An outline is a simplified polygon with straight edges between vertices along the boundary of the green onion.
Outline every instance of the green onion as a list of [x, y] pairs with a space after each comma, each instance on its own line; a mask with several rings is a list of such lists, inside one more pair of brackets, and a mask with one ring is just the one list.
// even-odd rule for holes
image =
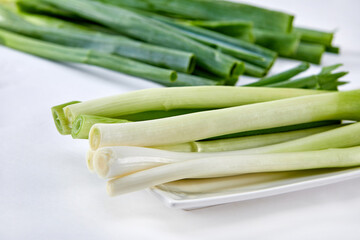
[[[168, 118], [142, 122], [119, 124], [95, 124], [92, 128], [90, 132], [89, 138], [91, 149], [95, 150], [100, 147], [107, 146], [125, 145], [130, 146], [156, 146], [176, 144], [187, 142], [195, 141], [221, 135], [245, 131], [278, 127], [316, 121], [331, 120], [360, 120], [360, 113], [358, 103], [360, 100], [360, 89], [355, 91], [328, 93], [310, 96], [306, 96], [235, 107], [216, 110], [206, 111]], [[66, 108], [70, 108], [77, 105], [71, 105]]]
[[324, 45], [317, 44], [311, 43], [300, 42], [296, 51], [290, 54], [285, 54], [287, 55], [282, 54], [282, 56], [289, 58], [305, 61], [316, 64], [320, 64], [322, 56], [325, 50], [325, 49]]
[[[342, 148], [360, 146], [360, 139], [357, 137], [360, 132], [360, 123], [352, 124], [297, 139], [267, 146], [242, 150], [206, 153], [193, 152], [176, 152], [168, 151], [152, 148], [122, 146], [106, 147], [100, 148], [95, 152], [94, 159], [95, 170], [99, 176], [106, 178], [116, 177], [122, 175], [127, 175], [139, 171], [166, 164], [179, 162], [187, 160], [213, 157], [236, 156], [256, 154], [309, 151], [322, 150], [330, 148]], [[180, 147], [184, 151], [185, 148], [183, 143]], [[344, 139], [344, 141], [339, 141], [339, 139]]]
[[[70, 129], [72, 137], [75, 139], [87, 139], [90, 130], [93, 125], [97, 123], [122, 123], [134, 121], [141, 121], [150, 120], [168, 117], [191, 113], [205, 110], [203, 109], [175, 109], [177, 110], [163, 111], [151, 111], [121, 116], [122, 119], [104, 117], [91, 115], [80, 115], [76, 117], [76, 118], [71, 125], [72, 126], [71, 130], [68, 125], [64, 126]], [[59, 111], [61, 108], [62, 118], [65, 118], [63, 111], [62, 105], [59, 105]], [[59, 122], [60, 128], [62, 125]], [[64, 122], [67, 124], [69, 122]]]
[[241, 39], [246, 41], [253, 42], [254, 40], [253, 31], [252, 33], [253, 27], [253, 23], [248, 21], [230, 21], [232, 20], [224, 21], [199, 21], [193, 20], [195, 21], [187, 21], [188, 24], [204, 28], [224, 34], [230, 36]]
[[336, 128], [342, 125], [336, 124], [322, 127], [312, 128], [287, 132], [273, 133], [267, 134], [225, 139], [205, 141], [198, 141], [174, 145], [158, 146], [154, 148], [170, 151], [189, 152], [218, 152], [240, 150], [260, 147], [284, 142], [304, 137]]
[[221, 139], [234, 138], [250, 136], [267, 134], [278, 133], [286, 132], [291, 131], [301, 130], [305, 129], [312, 128], [327, 126], [341, 123], [341, 121], [335, 120], [329, 120], [327, 121], [321, 121], [305, 123], [279, 127], [264, 129], [248, 131], [241, 132], [213, 137], [206, 139], [204, 139], [204, 141], [209, 140], [217, 140]]
[[69, 127], [69, 123], [66, 117], [65, 116], [63, 109], [65, 107], [73, 104], [80, 103], [79, 101], [73, 101], [71, 102], [70, 102], [55, 106], [51, 108], [51, 110], [54, 122], [57, 129], [60, 134], [65, 135], [70, 134], [71, 132], [71, 128]]
[[[236, 76], [240, 75], [243, 71], [244, 67], [242, 63], [211, 48], [182, 35], [174, 28], [167, 25], [131, 11], [118, 7], [93, 1], [69, 0], [58, 1], [56, 0], [40, 0], [40, 2], [49, 3], [57, 7], [74, 13], [86, 19], [99, 23], [119, 32], [144, 41], [163, 46], [177, 49], [194, 53], [198, 64], [207, 69], [215, 74], [223, 77]], [[121, 16], [121, 18], [117, 18], [113, 16]]]
[[208, 158], [190, 160], [157, 167], [114, 179], [108, 182], [107, 189], [108, 194], [112, 196], [130, 192], [177, 180], [188, 178], [218, 177], [239, 175], [249, 173], [268, 172], [287, 171], [326, 168], [351, 167], [360, 165], [360, 147], [342, 149], [330, 149], [317, 151], [288, 153], [263, 154], [255, 155], [227, 156]]
[[294, 88], [307, 88], [327, 90], [337, 90], [337, 86], [342, 84], [338, 84], [338, 79], [349, 73], [347, 72], [341, 72], [333, 73], [331, 72], [342, 65], [340, 64], [334, 64], [336, 65], [326, 66], [328, 67], [323, 67], [320, 73], [318, 74], [305, 77], [297, 79], [289, 80], [272, 84], [266, 85], [264, 86], [269, 87]]
[[15, 0], [16, 4], [17, 5], [19, 9], [26, 12], [39, 14], [43, 14], [60, 17], [72, 19], [78, 19], [78, 17], [74, 14], [68, 11], [65, 11], [55, 7], [50, 4], [49, 4], [35, 0]]
[[332, 46], [332, 42], [334, 35], [334, 33], [326, 32], [312, 29], [306, 28], [294, 27], [293, 30], [293, 32], [300, 35], [303, 42], [313, 43], [320, 44], [326, 46]]
[[61, 61], [83, 63], [99, 66], [132, 75], [145, 78], [162, 84], [171, 82], [176, 80], [177, 76], [175, 71], [164, 69], [149, 65], [129, 59], [121, 57], [85, 49], [68, 47], [63, 46], [34, 39], [10, 32], [4, 30], [0, 30], [0, 37], [4, 45], [11, 48], [42, 57], [57, 61]]
[[196, 87], [157, 88], [136, 91], [129, 93], [91, 100], [77, 104], [69, 106], [64, 109], [67, 117], [70, 123], [79, 115], [94, 115], [106, 117], [118, 117], [131, 114], [149, 111], [168, 111], [174, 109], [206, 109], [223, 108], [249, 104], [306, 95], [324, 93], [323, 91], [294, 89], [279, 89], [252, 87], [207, 86], [206, 86], [200, 86]]
[[[185, 24], [185, 23], [178, 21], [174, 21], [168, 18], [164, 17], [158, 15], [150, 14], [150, 17], [176, 28], [178, 30], [183, 34], [200, 42], [217, 48], [221, 51], [232, 56], [247, 62], [257, 65], [266, 69], [270, 68], [274, 62], [276, 58], [276, 53], [267, 49], [245, 41], [227, 36], [219, 33], [202, 28]], [[147, 12], [142, 14], [148, 14]]]
[[255, 43], [259, 45], [272, 50], [280, 54], [281, 55], [290, 55], [296, 51], [300, 43], [300, 38], [298, 34], [281, 33], [269, 31], [258, 29], [253, 29], [254, 36], [255, 40]]
[[224, 177], [216, 178], [192, 179], [185, 179], [166, 183], [155, 186], [157, 188], [170, 193], [177, 194], [200, 194], [223, 193], [229, 193], [241, 187], [248, 188], [252, 186], [257, 186], [261, 184], [268, 184], [268, 183], [290, 178], [308, 176], [308, 174], [320, 172], [324, 170], [310, 170], [306, 171], [299, 171], [281, 172], [259, 173], [244, 174], [237, 176]]
[[[224, 84], [229, 81], [223, 80], [218, 80], [210, 79], [193, 75], [187, 74], [179, 73], [178, 72], [176, 81], [169, 84], [163, 84], [166, 86], [172, 87], [191, 86], [207, 86], [224, 85]], [[238, 79], [238, 77], [235, 78]], [[234, 85], [236, 82], [233, 84]]]
[[268, 73], [268, 69], [263, 68], [252, 64], [247, 62], [244, 62], [245, 66], [245, 70], [244, 74], [249, 76], [256, 77], [263, 77]]
[[116, 36], [97, 32], [83, 26], [71, 23], [54, 18], [43, 16], [24, 14], [16, 14], [0, 6], [0, 16], [2, 20], [0, 23], [0, 27], [36, 38], [71, 47], [92, 49], [98, 51], [111, 54], [111, 53], [141, 61], [155, 66], [164, 67], [187, 73], [191, 73], [195, 67], [195, 59], [194, 54], [172, 49], [160, 47], [144, 43], [120, 36]]
[[245, 85], [246, 86], [263, 86], [280, 82], [287, 80], [297, 75], [302, 72], [306, 71], [310, 66], [309, 63], [304, 62], [299, 65], [286, 71], [274, 75], [269, 77], [263, 78], [253, 83]]
[[124, 0], [120, 1], [116, 0], [102, 0], [103, 2], [146, 10], [150, 11], [163, 12], [177, 15], [192, 19], [195, 18], [205, 20], [237, 20], [250, 21], [254, 23], [254, 27], [267, 29], [282, 32], [291, 32], [292, 26], [293, 16], [285, 13], [270, 10], [240, 3], [234, 3], [226, 1], [214, 1], [192, 0], [149, 0], [145, 1], [139, 0]]
[[94, 124], [99, 123], [125, 123], [130, 121], [122, 119], [107, 118], [89, 115], [81, 115], [76, 118], [72, 124], [71, 134], [74, 139], [87, 139], [90, 129]]
[[336, 46], [326, 46], [325, 48], [326, 52], [337, 54], [341, 53], [340, 52], [340, 47]]
[[179, 115], [187, 114], [201, 111], [208, 110], [209, 109], [197, 109], [193, 108], [195, 109], [176, 109], [165, 111], [149, 111], [141, 112], [133, 114], [125, 115], [121, 115], [120, 117], [127, 120], [132, 121], [141, 121], [157, 119], [162, 118], [171, 117]]

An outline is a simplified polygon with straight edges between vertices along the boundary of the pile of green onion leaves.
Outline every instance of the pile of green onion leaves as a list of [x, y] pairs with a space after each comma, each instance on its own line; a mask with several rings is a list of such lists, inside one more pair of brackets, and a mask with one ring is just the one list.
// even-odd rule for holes
[[94, 65], [152, 81], [168, 87], [215, 85], [235, 85], [242, 74], [262, 79], [267, 75], [277, 58], [282, 57], [294, 59], [309, 63], [320, 64], [323, 52], [339, 53], [339, 48], [332, 45], [333, 33], [293, 26], [294, 15], [244, 4], [221, 1], [187, 0], [58, 0], [0, 0], [0, 44], [21, 51], [56, 61], [80, 63]]

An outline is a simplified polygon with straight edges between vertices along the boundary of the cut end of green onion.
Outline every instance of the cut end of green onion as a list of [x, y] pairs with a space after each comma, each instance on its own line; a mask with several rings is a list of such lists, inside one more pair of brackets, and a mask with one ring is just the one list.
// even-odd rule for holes
[[232, 67], [230, 73], [230, 77], [237, 77], [243, 74], [245, 70], [245, 66], [243, 62], [236, 62]]
[[81, 130], [81, 128], [83, 124], [84, 118], [82, 116], [78, 116], [72, 124], [71, 135], [74, 138], [79, 138], [78, 136]]
[[176, 81], [177, 77], [177, 72], [173, 71], [170, 73], [170, 81], [172, 82]]
[[69, 125], [69, 122], [65, 116], [64, 109], [66, 106], [78, 103], [81, 103], [78, 101], [74, 101], [70, 102], [55, 106], [51, 108], [52, 114], [54, 121], [54, 122], [59, 133], [63, 135], [67, 135], [71, 133], [71, 129]]
[[109, 170], [109, 162], [111, 158], [112, 153], [110, 150], [106, 150], [100, 149], [96, 151], [93, 158], [94, 166], [93, 164], [95, 172], [100, 176], [100, 177], [105, 178], [107, 177]]
[[93, 150], [95, 150], [99, 148], [101, 140], [101, 133], [99, 129], [95, 126], [93, 126], [90, 131], [89, 136], [89, 140], [90, 148]]

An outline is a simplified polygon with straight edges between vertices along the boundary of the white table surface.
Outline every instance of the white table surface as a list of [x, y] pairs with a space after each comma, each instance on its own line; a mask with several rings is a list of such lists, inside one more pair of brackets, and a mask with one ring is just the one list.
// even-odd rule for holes
[[[86, 141], [76, 141], [67, 136], [60, 136], [55, 129], [50, 112], [50, 106], [73, 100], [85, 100], [135, 90], [159, 86], [153, 83], [98, 68], [55, 63], [2, 47], [0, 49], [0, 239], [6, 240], [19, 239], [53, 240], [76, 239], [207, 239], [327, 239], [360, 239], [360, 179], [351, 180], [327, 186], [266, 198], [229, 204], [192, 211], [181, 211], [167, 208], [145, 190], [113, 198], [106, 196], [104, 181], [89, 173], [86, 167], [84, 156], [88, 146]], [[329, 1], [317, 0], [288, 1], [284, 0], [257, 0], [253, 2], [296, 13], [298, 17], [296, 23], [305, 26], [317, 26], [326, 30], [339, 29], [335, 42], [343, 48], [343, 54], [339, 57], [327, 54], [324, 59], [323, 64], [343, 62], [346, 69], [352, 72], [345, 78], [353, 82], [344, 89], [360, 87], [360, 18], [358, 12], [360, 8], [360, 0], [333, 0]], [[297, 63], [280, 61], [275, 67], [275, 72]]]

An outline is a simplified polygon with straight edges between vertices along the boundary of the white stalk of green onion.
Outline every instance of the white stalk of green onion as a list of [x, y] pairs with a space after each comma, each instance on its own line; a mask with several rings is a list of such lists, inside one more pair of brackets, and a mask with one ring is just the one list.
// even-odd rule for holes
[[360, 122], [352, 124], [315, 134], [305, 137], [285, 142], [261, 147], [242, 150], [221, 152], [176, 152], [157, 149], [146, 148], [138, 147], [120, 146], [99, 148], [94, 155], [95, 170], [99, 176], [106, 178], [110, 178], [129, 174], [165, 164], [179, 162], [194, 159], [244, 155], [251, 154], [262, 154], [288, 152], [296, 152], [322, 150], [330, 148], [343, 148], [352, 147], [360, 145], [360, 139], [358, 136], [360, 133]]
[[121, 145], [132, 146], [156, 146], [176, 144], [187, 142], [195, 141], [221, 135], [239, 132], [278, 127], [303, 123], [327, 120], [360, 120], [360, 90], [353, 91], [329, 93], [310, 96], [305, 96], [235, 107], [206, 111], [161, 119], [121, 124], [95, 124], [90, 131], [89, 137], [90, 147], [94, 150], [100, 147]]
[[216, 152], [231, 151], [262, 147], [265, 146], [289, 141], [305, 137], [337, 128], [343, 126], [340, 124], [335, 124], [333, 125], [306, 129], [284, 132], [249, 136], [234, 138], [222, 139], [216, 140], [198, 141], [185, 143], [174, 145], [157, 146], [153, 148], [155, 148], [169, 151], [186, 152]]
[[298, 89], [279, 89], [252, 87], [208, 86], [197, 86], [195, 87], [185, 87], [163, 88], [146, 89], [97, 99], [82, 102], [82, 103], [70, 105], [64, 108], [65, 115], [70, 123], [74, 121], [76, 117], [82, 114], [87, 115], [96, 115], [106, 117], [115, 117], [142, 112], [161, 110], [168, 111], [174, 109], [207, 109], [224, 108], [255, 103], [307, 95], [312, 95], [327, 92], [323, 91]]
[[107, 185], [107, 190], [109, 195], [113, 196], [138, 190], [177, 180], [191, 178], [217, 177], [232, 176], [249, 173], [270, 172], [289, 171], [311, 169], [349, 167], [360, 165], [360, 147], [352, 147], [354, 148], [336, 149], [329, 149], [316, 151], [287, 153], [279, 153], [251, 155], [223, 156], [219, 157], [196, 159], [164, 165], [110, 180]]

